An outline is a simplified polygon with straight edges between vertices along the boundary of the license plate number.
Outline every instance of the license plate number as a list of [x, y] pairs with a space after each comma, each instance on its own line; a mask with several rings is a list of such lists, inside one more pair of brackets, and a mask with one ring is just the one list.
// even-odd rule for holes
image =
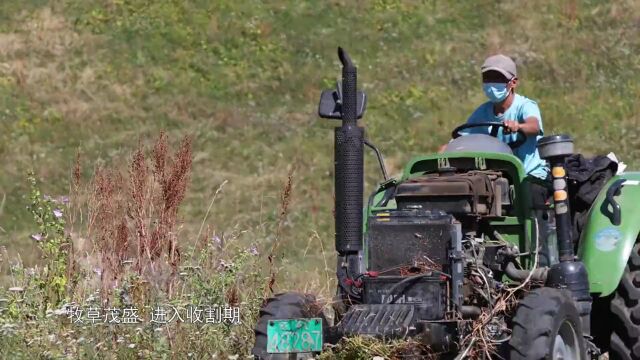
[[319, 317], [309, 319], [298, 319], [270, 320], [267, 325], [267, 353], [288, 353], [311, 352], [321, 352], [323, 340], [322, 333], [322, 321]]

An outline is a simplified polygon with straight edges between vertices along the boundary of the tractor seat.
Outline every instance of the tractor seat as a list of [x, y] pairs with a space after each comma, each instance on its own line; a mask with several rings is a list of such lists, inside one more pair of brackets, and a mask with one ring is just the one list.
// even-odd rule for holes
[[445, 148], [444, 152], [472, 152], [474, 151], [502, 153], [514, 155], [511, 149], [508, 145], [496, 138], [485, 134], [468, 134], [470, 135], [461, 136], [449, 142]]

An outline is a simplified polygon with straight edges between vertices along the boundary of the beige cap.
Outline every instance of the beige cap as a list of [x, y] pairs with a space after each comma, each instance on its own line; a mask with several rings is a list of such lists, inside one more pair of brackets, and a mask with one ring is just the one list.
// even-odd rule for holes
[[502, 54], [498, 54], [489, 57], [485, 60], [480, 70], [484, 73], [484, 72], [492, 70], [497, 71], [501, 73], [509, 80], [517, 76], [516, 64], [511, 58]]

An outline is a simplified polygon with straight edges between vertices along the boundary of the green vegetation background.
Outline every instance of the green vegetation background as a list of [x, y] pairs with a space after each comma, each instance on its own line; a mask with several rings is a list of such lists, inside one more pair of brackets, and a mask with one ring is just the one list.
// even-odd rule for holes
[[[148, 145], [165, 128], [174, 141], [187, 134], [195, 136], [192, 184], [181, 212], [183, 241], [192, 243], [216, 188], [228, 181], [213, 208], [209, 219], [221, 231], [252, 229], [276, 221], [281, 191], [293, 167], [293, 189], [288, 215], [281, 234], [284, 274], [307, 285], [309, 277], [324, 279], [325, 260], [333, 267], [333, 172], [332, 122], [316, 118], [317, 102], [321, 89], [333, 87], [339, 71], [335, 47], [345, 46], [358, 66], [360, 86], [369, 93], [369, 106], [364, 122], [369, 138], [384, 151], [390, 171], [396, 173], [410, 156], [435, 150], [484, 98], [480, 88], [479, 65], [485, 56], [499, 51], [516, 58], [521, 76], [521, 93], [540, 102], [546, 133], [572, 133], [580, 151], [589, 155], [614, 152], [632, 168], [640, 169], [640, 3], [632, 1], [349, 1], [103, 0], [81, 1], [0, 1], [0, 243], [13, 255], [19, 254], [28, 266], [39, 258], [29, 236], [30, 217], [26, 209], [26, 170], [34, 168], [49, 195], [67, 194], [75, 152], [80, 151], [85, 181], [99, 164], [125, 164], [139, 140]], [[373, 155], [367, 155], [367, 192], [380, 180]]]

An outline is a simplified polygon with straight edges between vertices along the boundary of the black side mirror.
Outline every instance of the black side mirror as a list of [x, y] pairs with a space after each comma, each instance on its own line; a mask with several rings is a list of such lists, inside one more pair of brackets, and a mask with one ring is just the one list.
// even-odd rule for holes
[[[321, 95], [318, 111], [318, 113], [321, 118], [334, 119], [342, 119], [342, 83], [338, 80], [335, 90], [324, 90]], [[361, 91], [357, 91], [357, 119], [362, 118], [366, 108], [366, 94]]]

